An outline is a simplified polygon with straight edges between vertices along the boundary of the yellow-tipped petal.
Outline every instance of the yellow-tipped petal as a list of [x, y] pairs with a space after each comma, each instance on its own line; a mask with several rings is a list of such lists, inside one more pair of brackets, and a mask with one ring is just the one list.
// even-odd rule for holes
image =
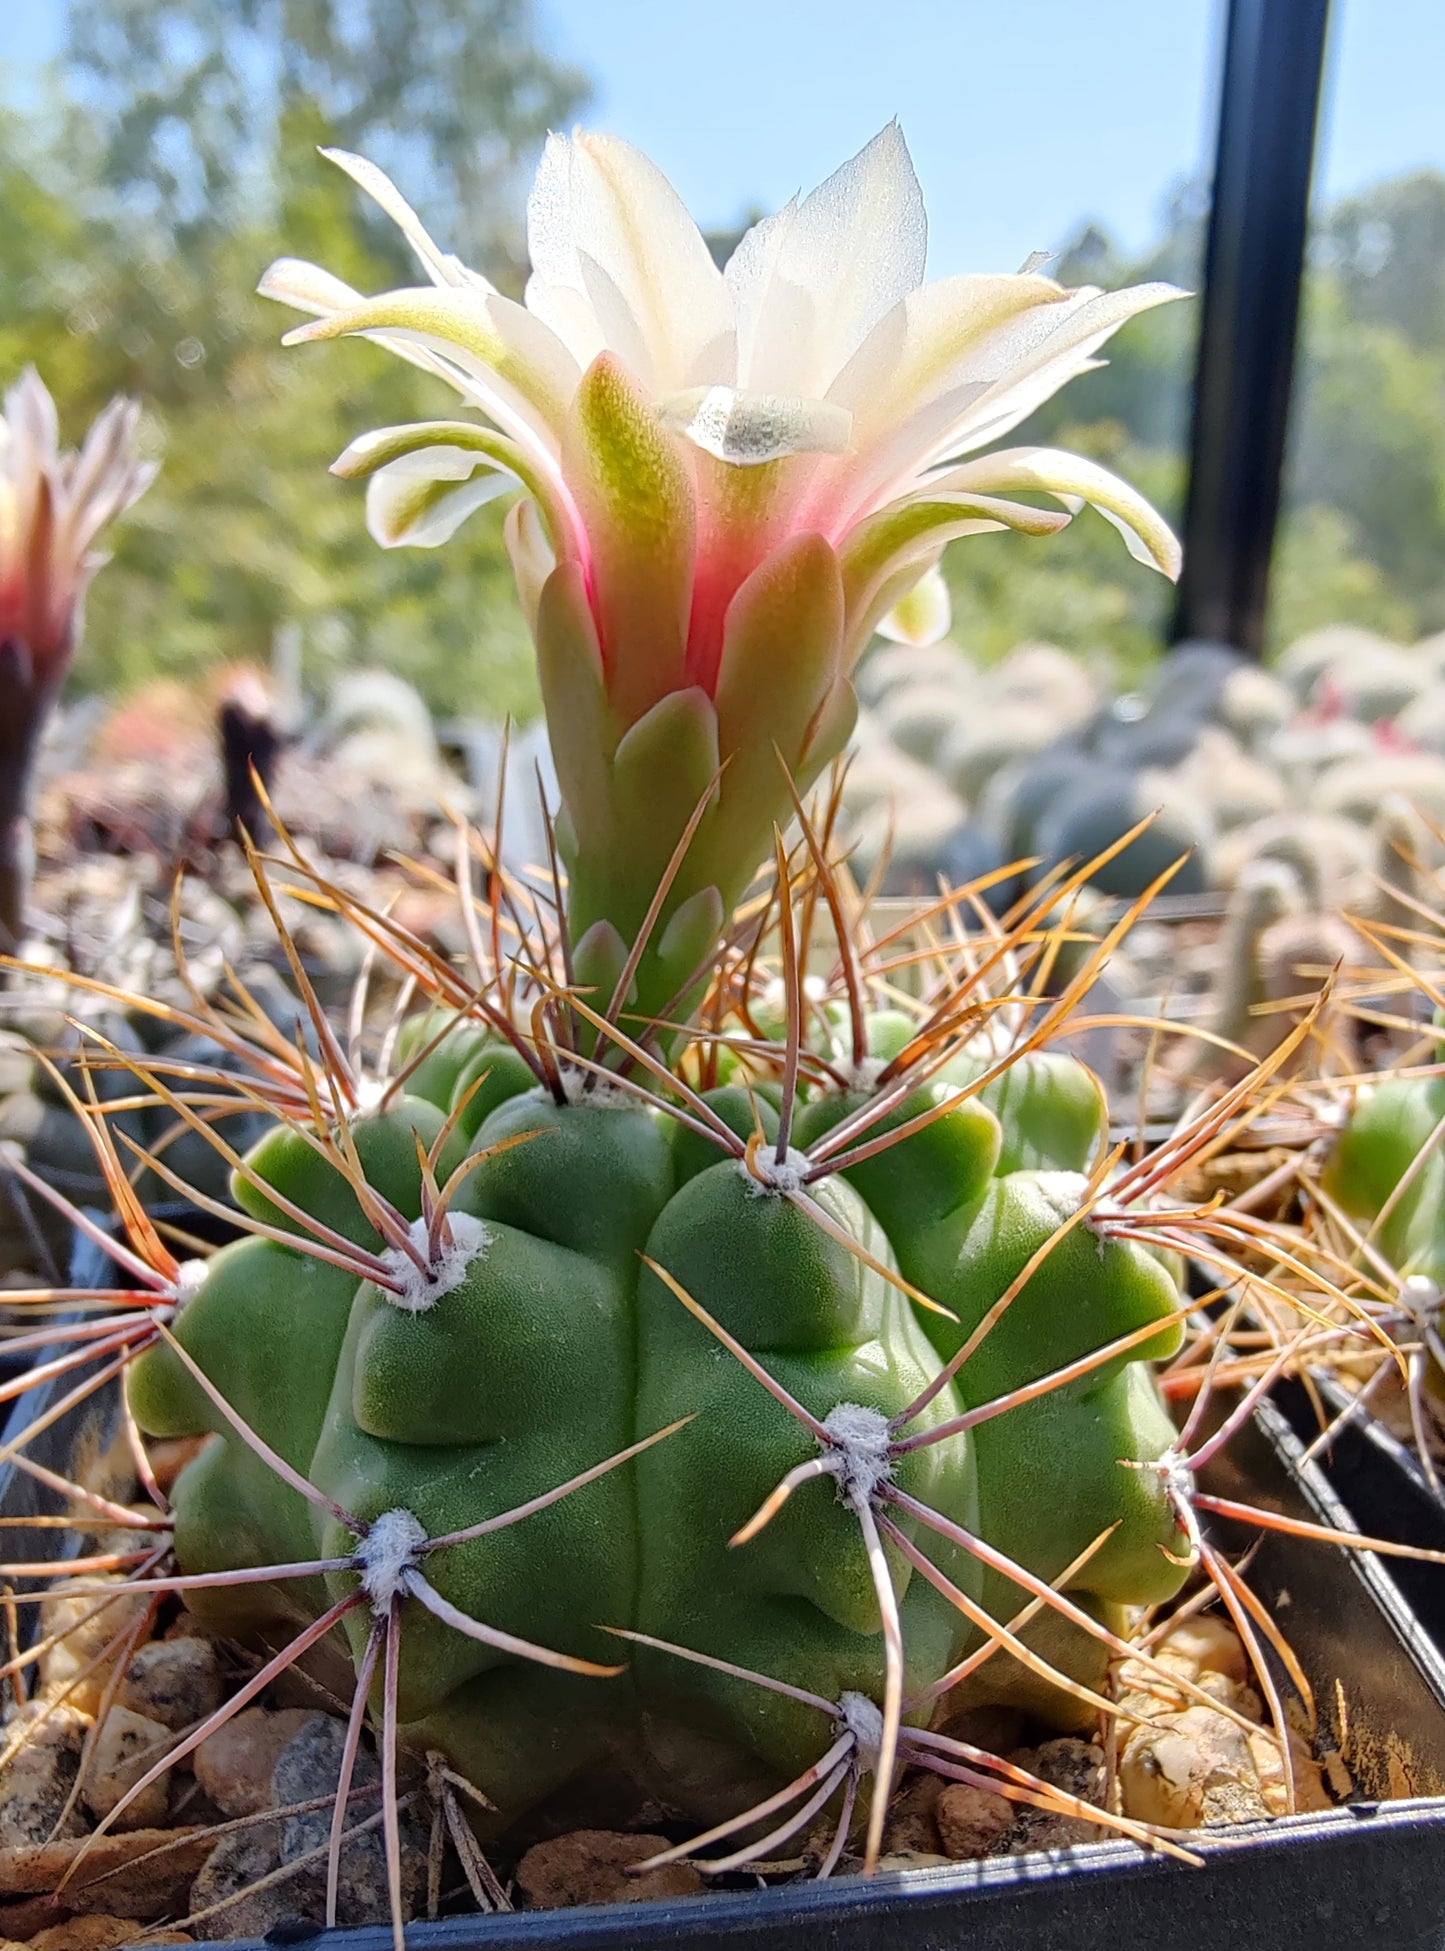
[[285, 335], [282, 343], [290, 345], [354, 335], [415, 342], [445, 360], [454, 373], [453, 383], [506, 429], [531, 443], [540, 432], [549, 448], [555, 446], [579, 377], [574, 360], [552, 333], [521, 306], [492, 292], [426, 287], [392, 291], [298, 327]]
[[951, 602], [947, 585], [936, 563], [879, 619], [876, 633], [892, 641], [923, 648], [941, 641], [947, 634], [951, 624]]
[[377, 470], [368, 483], [366, 500], [368, 532], [382, 548], [441, 546], [476, 508], [522, 486], [517, 477], [458, 447], [434, 446], [402, 456]]
[[1026, 446], [992, 453], [956, 467], [930, 481], [930, 490], [984, 493], [1030, 491], [1047, 493], [1070, 505], [1089, 504], [1119, 529], [1132, 557], [1177, 581], [1181, 564], [1180, 546], [1170, 527], [1143, 496], [1115, 474], [1091, 461], [1062, 450]]
[[984, 495], [928, 491], [891, 505], [855, 527], [839, 553], [847, 602], [846, 632], [849, 661], [860, 655], [880, 619], [909, 587], [908, 570], [935, 562], [944, 544], [961, 536], [1005, 527], [1030, 535], [1046, 535], [1066, 526], [1071, 516]]
[[[571, 518], [558, 485], [518, 444], [491, 429], [465, 421], [436, 421], [415, 423], [372, 430], [355, 438], [331, 466], [331, 472], [344, 479], [364, 477], [403, 459], [430, 450], [445, 449], [451, 455], [459, 450], [475, 456], [474, 467], [489, 465], [514, 477], [539, 505], [554, 551], [574, 553]], [[439, 479], [462, 479], [461, 475], [452, 472], [437, 475]]]
[[1072, 291], [1038, 275], [953, 278], [917, 291], [878, 324], [827, 396], [855, 413], [853, 454], [829, 489], [834, 504], [865, 513], [883, 495], [919, 482], [928, 469], [1001, 438], [1071, 379], [1092, 367], [1095, 353], [1119, 326], [1138, 313], [1183, 295], [1172, 285], [1152, 284], [1109, 294], [1088, 287]]

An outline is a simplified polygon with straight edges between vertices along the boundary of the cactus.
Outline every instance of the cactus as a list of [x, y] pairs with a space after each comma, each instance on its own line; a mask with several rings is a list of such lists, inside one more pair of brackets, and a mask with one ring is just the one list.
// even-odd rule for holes
[[[1403, 1070], [1357, 1089], [1332, 1143], [1320, 1175], [1322, 1187], [1348, 1217], [1367, 1226], [1378, 1250], [1402, 1278], [1417, 1275], [1438, 1285], [1445, 1284], [1445, 1164], [1439, 1135], [1445, 1123], [1445, 1077], [1434, 1073], [1441, 1054], [1437, 1045], [1434, 1062], [1418, 1071]], [[1442, 1013], [1436, 1012], [1436, 1028], [1442, 1027]]]
[[[1204, 854], [1213, 836], [1207, 807], [1163, 773], [1135, 774], [1098, 763], [1062, 791], [1037, 824], [1036, 850], [1044, 862], [1084, 859], [1096, 862], [1093, 885], [1102, 892], [1130, 898], [1143, 894], [1159, 876], [1173, 867], [1172, 892], [1198, 893], [1209, 884]], [[1149, 822], [1121, 851], [1117, 846], [1143, 822]]]
[[[393, 1785], [401, 1750], [439, 1755], [488, 1802], [475, 1827], [501, 1847], [563, 1790], [662, 1803], [710, 1826], [657, 1861], [728, 1841], [711, 1871], [753, 1860], [828, 1806], [827, 1873], [866, 1810], [865, 1862], [876, 1862], [896, 1764], [930, 1767], [1057, 1809], [1058, 1790], [938, 1725], [989, 1703], [1083, 1732], [1110, 1710], [1110, 1663], [1129, 1653], [1131, 1615], [1169, 1601], [1197, 1566], [1238, 1620], [1259, 1606], [1199, 1527], [1213, 1501], [1194, 1478], [1254, 1399], [1191, 1448], [1208, 1395], [1213, 1327], [1183, 1370], [1183, 1249], [1240, 1278], [1230, 1216], [1169, 1199], [1172, 1176], [1254, 1111], [1248, 1081], [1126, 1167], [1110, 1149], [1103, 1091], [1083, 1064], [1049, 1045], [1113, 944], [1112, 928], [1052, 1002], [1041, 970], [1058, 965], [1087, 866], [1015, 921], [944, 949], [929, 915], [875, 939], [862, 896], [826, 846], [831, 804], [729, 927], [706, 998], [685, 1033], [646, 1026], [568, 986], [562, 904], [519, 927], [526, 886], [497, 868], [484, 903], [457, 872], [473, 967], [458, 968], [291, 855], [286, 870], [365, 936], [425, 1006], [368, 1037], [338, 1036], [300, 973], [312, 1047], [226, 1033], [244, 1083], [197, 1062], [172, 1082], [163, 1057], [130, 1053], [131, 1103], [151, 1104], [232, 1166], [231, 1202], [195, 1196], [242, 1235], [204, 1261], [178, 1262], [124, 1189], [125, 1112], [89, 1112], [98, 1158], [128, 1227], [127, 1266], [148, 1292], [105, 1325], [100, 1354], [123, 1361], [134, 1420], [154, 1437], [210, 1437], [178, 1477], [160, 1527], [179, 1567], [152, 1580], [217, 1635], [275, 1649], [239, 1694], [154, 1766], [172, 1763], [295, 1661], [351, 1706], [352, 1754], [370, 1712]], [[212, 1121], [227, 1085], [272, 1125], [243, 1158]], [[1154, 1378], [1158, 1361], [1204, 1385], [1180, 1435]], [[92, 1360], [96, 1297], [60, 1339], [62, 1369]], [[1167, 1848], [1159, 1832], [1081, 1803], [1069, 1811]], [[328, 1863], [334, 1910], [345, 1778]], [[183, 1176], [161, 1155], [150, 1169], [182, 1193]], [[971, 888], [939, 908], [976, 911]], [[774, 1813], [761, 1842], [735, 1840]]]
[[[836, 996], [809, 1051], [792, 1014], [779, 1041], [721, 1053], [722, 1082], [662, 1069], [666, 1090], [624, 1089], [581, 1051], [592, 1016], [579, 1001], [565, 1041], [539, 1045], [456, 1010], [412, 1019], [395, 1042], [391, 1082], [327, 1132], [283, 1121], [237, 1166], [233, 1192], [255, 1234], [219, 1252], [192, 1282], [174, 1324], [129, 1370], [130, 1405], [153, 1435], [217, 1435], [176, 1486], [176, 1554], [192, 1575], [329, 1561], [328, 1571], [196, 1589], [187, 1603], [229, 1635], [292, 1630], [367, 1588], [369, 1540], [407, 1523], [403, 1568], [426, 1567], [405, 1606], [395, 1703], [406, 1736], [441, 1747], [510, 1819], [606, 1753], [625, 1752], [653, 1791], [703, 1817], [733, 1810], [743, 1789], [798, 1773], [814, 1758], [814, 1719], [711, 1669], [639, 1645], [624, 1679], [600, 1679], [619, 1651], [608, 1626], [776, 1676], [826, 1699], [927, 1694], [1023, 1602], [1017, 1577], [1046, 1585], [1097, 1547], [1019, 1650], [983, 1661], [962, 1698], [1019, 1701], [1070, 1727], [1096, 1710], [1127, 1607], [1166, 1599], [1185, 1575], [1163, 1481], [1118, 1461], [1155, 1462], [1174, 1437], [1145, 1365], [1179, 1345], [1181, 1300], [1172, 1272], [1145, 1248], [1088, 1218], [1102, 1133], [1099, 1089], [1073, 1059], [1026, 1050], [1000, 1062], [964, 1037], [935, 1042], [910, 1015], [859, 1006], [857, 1051], [847, 1047]], [[1076, 1364], [1083, 1372], [967, 1432], [971, 1414]], [[728, 1546], [789, 1475], [810, 1478], [745, 1546]], [[572, 1482], [579, 1487], [516, 1527], [489, 1533], [488, 1522]], [[348, 1614], [354, 1658], [364, 1664], [371, 1615]], [[578, 1480], [667, 1430], [625, 1470]], [[884, 1622], [896, 1602], [902, 1653], [894, 1671]], [[987, 1561], [957, 1539], [986, 1539]]]

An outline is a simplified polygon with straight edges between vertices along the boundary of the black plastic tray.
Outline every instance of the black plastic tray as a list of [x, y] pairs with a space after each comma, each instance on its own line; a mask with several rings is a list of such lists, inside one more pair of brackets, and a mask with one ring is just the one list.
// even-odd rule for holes
[[[994, 1951], [1148, 1951], [1181, 1944], [1191, 1951], [1317, 1951], [1358, 1938], [1390, 1947], [1445, 1945], [1445, 1664], [1383, 1563], [1354, 1552], [1267, 1533], [1250, 1567], [1251, 1584], [1280, 1614], [1318, 1694], [1324, 1742], [1344, 1745], [1360, 1799], [1334, 1811], [1209, 1835], [1198, 1844], [1207, 1867], [1193, 1871], [1121, 1842], [1101, 1842], [1066, 1851], [777, 1889], [603, 1908], [455, 1918], [407, 1928], [413, 1951], [624, 1951], [664, 1944], [707, 1951], [862, 1951], [948, 1951], [966, 1944]], [[1350, 1516], [1314, 1465], [1300, 1466], [1302, 1447], [1284, 1414], [1267, 1403], [1211, 1471], [1209, 1484], [1218, 1494], [1349, 1526]], [[0, 1512], [10, 1515], [55, 1508], [56, 1500], [32, 1479], [8, 1465], [0, 1469]], [[61, 1465], [84, 1434], [85, 1415], [58, 1420], [31, 1448], [37, 1459]], [[380, 1926], [327, 1933], [325, 1951], [389, 1951], [389, 1931]], [[16, 1405], [11, 1429], [18, 1432], [56, 1393], [45, 1384]], [[270, 1945], [323, 1935], [285, 1927], [272, 1935]], [[25, 1556], [25, 1532], [9, 1532], [11, 1555]], [[55, 1533], [40, 1533], [35, 1550], [52, 1553]], [[1422, 1799], [1380, 1801], [1405, 1792]], [[237, 1940], [256, 1951], [266, 1940]]]
[[[1445, 1504], [1435, 1494], [1414, 1452], [1367, 1412], [1342, 1427], [1313, 1463], [1350, 1511], [1362, 1531], [1375, 1537], [1445, 1552]], [[1445, 1652], [1445, 1566], [1394, 1558], [1390, 1573], [1408, 1604], [1439, 1647]], [[1302, 1384], [1293, 1382], [1277, 1391], [1277, 1398], [1296, 1435], [1308, 1446], [1319, 1433], [1318, 1417]], [[1339, 1414], [1353, 1399], [1328, 1375], [1321, 1373], [1311, 1379], [1329, 1414]]]

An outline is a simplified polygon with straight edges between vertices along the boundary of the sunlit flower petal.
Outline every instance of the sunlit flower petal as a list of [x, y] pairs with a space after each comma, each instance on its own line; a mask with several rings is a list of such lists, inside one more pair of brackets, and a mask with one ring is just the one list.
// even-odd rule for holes
[[891, 124], [809, 196], [745, 236], [728, 267], [727, 280], [737, 306], [740, 383], [758, 392], [821, 396], [876, 323], [923, 280], [928, 230], [920, 189], [900, 129]]
[[257, 285], [258, 294], [316, 316], [328, 316], [345, 311], [365, 302], [362, 294], [332, 274], [308, 261], [282, 257], [271, 264]]
[[724, 341], [731, 350], [731, 322], [722, 278], [695, 223], [663, 174], [640, 152], [618, 138], [582, 133], [549, 137], [528, 205], [528, 244], [534, 270], [544, 287], [568, 289], [589, 299], [594, 312], [612, 311], [607, 343], [623, 351], [613, 334], [631, 328], [634, 371], [646, 387], [665, 393], [724, 373], [697, 370], [706, 349]]
[[954, 493], [942, 491], [921, 493], [883, 509], [853, 529], [840, 552], [848, 610], [847, 636], [854, 655], [860, 654], [877, 623], [949, 541], [965, 535], [1007, 528], [1026, 534], [1046, 535], [1066, 526], [1071, 516], [977, 493]]
[[625, 723], [631, 723], [683, 680], [696, 546], [694, 494], [683, 448], [660, 427], [648, 401], [619, 361], [605, 353], [592, 365], [579, 387], [567, 431], [563, 465], [591, 548], [589, 592], [594, 605], [608, 688]]
[[436, 547], [448, 540], [475, 509], [521, 486], [514, 475], [491, 466], [474, 452], [438, 445], [397, 458], [374, 473], [367, 486], [367, 524], [372, 538], [385, 549], [401, 546]]
[[836, 518], [851, 519], [915, 484], [928, 469], [999, 438], [1094, 362], [1094, 354], [1113, 332], [1135, 314], [1182, 295], [1175, 287], [1158, 283], [1107, 295], [1087, 287], [1074, 292], [1036, 275], [955, 278], [915, 292], [878, 325], [827, 395], [855, 415], [854, 456], [835, 484], [820, 484], [814, 499], [831, 494]]
[[946, 637], [952, 622], [951, 602], [947, 585], [939, 567], [935, 563], [879, 620], [876, 627], [877, 634], [891, 641], [918, 647], [932, 646]]
[[383, 171], [366, 159], [337, 148], [322, 148], [320, 153], [348, 174], [398, 226], [431, 279], [436, 285], [480, 289], [487, 292], [495, 289], [485, 277], [466, 266], [455, 255], [442, 252], [434, 242], [416, 214]]
[[[332, 465], [331, 473], [346, 479], [364, 477], [395, 462], [428, 450], [464, 451], [473, 455], [473, 467], [492, 466], [510, 477], [514, 486], [525, 489], [537, 504], [555, 546], [583, 552], [575, 514], [569, 499], [549, 473], [537, 467], [524, 450], [505, 436], [470, 422], [440, 421], [405, 424], [371, 431], [354, 439]], [[437, 478], [462, 478], [443, 474]]]
[[580, 374], [572, 357], [551, 332], [521, 306], [494, 293], [425, 287], [392, 292], [294, 329], [282, 341], [288, 344], [353, 335], [413, 341], [438, 355], [456, 370], [455, 385], [503, 427], [533, 446], [540, 436], [544, 449], [555, 449]]
[[995, 452], [953, 468], [929, 480], [931, 490], [986, 494], [1034, 491], [1050, 494], [1074, 510], [1089, 504], [1118, 528], [1132, 557], [1176, 580], [1181, 567], [1181, 551], [1172, 531], [1144, 497], [1112, 472], [1084, 458], [1056, 449], [1025, 447]]

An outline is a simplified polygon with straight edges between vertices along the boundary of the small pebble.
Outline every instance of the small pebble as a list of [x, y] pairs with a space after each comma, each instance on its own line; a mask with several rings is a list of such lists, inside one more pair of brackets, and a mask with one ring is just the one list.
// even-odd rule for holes
[[633, 1902], [693, 1895], [705, 1888], [703, 1878], [690, 1864], [680, 1863], [638, 1876], [628, 1876], [627, 1868], [671, 1847], [663, 1836], [594, 1830], [580, 1830], [536, 1844], [524, 1854], [516, 1870], [516, 1885], [527, 1905], [533, 1908], [562, 1908], [604, 1903]]
[[[282, 1808], [336, 1794], [347, 1730], [340, 1720], [317, 1715], [299, 1730], [278, 1758], [272, 1777], [272, 1806]], [[338, 1921], [343, 1927], [375, 1922], [387, 1915], [388, 1893], [384, 1839], [379, 1826], [343, 1846], [340, 1859]], [[283, 1820], [279, 1855], [284, 1862], [294, 1862], [328, 1843], [333, 1810], [329, 1806]], [[403, 1911], [411, 1915], [420, 1897], [425, 1877], [425, 1837], [408, 1811], [401, 1817]], [[353, 1791], [378, 1785], [381, 1772], [376, 1757], [364, 1747], [357, 1754], [352, 1780]], [[349, 1825], [360, 1823], [380, 1809], [379, 1796], [353, 1802]], [[324, 1860], [314, 1868], [324, 1884]]]
[[937, 1832], [947, 1857], [952, 1860], [971, 1860], [984, 1857], [1001, 1849], [1015, 1822], [1016, 1810], [1006, 1797], [969, 1784], [953, 1783], [944, 1788], [938, 1799], [936, 1811]]
[[[0, 1797], [0, 1847], [44, 1843], [55, 1832], [77, 1778], [79, 1759], [88, 1722], [78, 1713], [63, 1706], [49, 1708], [37, 1702], [18, 1709], [5, 1729], [3, 1793]], [[72, 1809], [58, 1833], [62, 1837], [82, 1836], [88, 1828], [79, 1809]]]
[[[87, 1767], [81, 1795], [88, 1809], [98, 1819], [110, 1816], [130, 1791], [174, 1745], [172, 1731], [159, 1722], [121, 1706], [113, 1706], [99, 1726]], [[171, 1771], [166, 1769], [128, 1803], [111, 1827], [121, 1831], [162, 1826], [168, 1810]]]
[[[39, 1629], [42, 1637], [61, 1636], [38, 1662], [41, 1691], [53, 1698], [63, 1693], [67, 1705], [91, 1716], [99, 1710], [114, 1666], [125, 1650], [127, 1633], [137, 1625], [150, 1602], [146, 1594], [125, 1592], [117, 1579], [117, 1596], [113, 1601], [94, 1592], [94, 1586], [111, 1581], [91, 1576], [82, 1581], [59, 1581], [41, 1604]], [[92, 1588], [88, 1593], [72, 1590], [73, 1583]]]
[[[202, 1941], [263, 1936], [278, 1923], [302, 1915], [315, 1916], [299, 1909], [294, 1878], [259, 1890], [253, 1887], [280, 1867], [279, 1830], [275, 1823], [261, 1823], [223, 1838], [209, 1855], [192, 1885], [188, 1912], [194, 1932]], [[202, 1914], [218, 1905], [210, 1916]]]
[[[941, 1778], [929, 1772], [920, 1770], [909, 1776], [892, 1800], [884, 1832], [883, 1851], [890, 1855], [919, 1853], [937, 1854], [942, 1846], [936, 1814], [944, 1787]], [[832, 1824], [826, 1826], [827, 1841], [831, 1841], [832, 1828]]]
[[[1075, 1738], [1065, 1737], [1045, 1742], [1031, 1753], [1016, 1753], [1011, 1759], [1077, 1800], [1102, 1806], [1105, 1796], [1106, 1770], [1103, 1752], [1096, 1744]], [[1011, 1853], [1063, 1848], [1098, 1841], [1109, 1833], [1106, 1827], [1086, 1818], [1052, 1813], [1026, 1805], [1016, 1805], [1016, 1827], [1009, 1846]]]
[[167, 1638], [141, 1647], [128, 1666], [116, 1697], [119, 1704], [175, 1731], [191, 1728], [211, 1715], [222, 1703], [222, 1681], [216, 1648], [209, 1639], [197, 1638]]
[[251, 1706], [231, 1718], [198, 1746], [193, 1755], [194, 1773], [203, 1790], [227, 1815], [235, 1817], [260, 1812], [272, 1806], [272, 1775], [281, 1753], [305, 1725], [326, 1718], [312, 1710], [295, 1708], [275, 1710]]
[[[220, 1840], [192, 1887], [191, 1915], [221, 1904], [211, 1917], [196, 1917], [195, 1931], [206, 1940], [264, 1936], [291, 1922], [321, 1923], [325, 1918], [327, 1866], [324, 1850], [330, 1837], [331, 1809], [326, 1806], [305, 1815], [258, 1823]], [[345, 1724], [329, 1716], [296, 1709], [265, 1715], [271, 1725], [260, 1729], [250, 1750], [253, 1759], [289, 1725], [291, 1736], [274, 1760], [266, 1807], [282, 1808], [334, 1793], [346, 1736]], [[337, 1920], [343, 1928], [385, 1921], [389, 1902], [384, 1843], [379, 1828], [351, 1841], [342, 1851]], [[414, 1915], [425, 1883], [425, 1839], [412, 1817], [402, 1816], [402, 1891], [404, 1916]], [[381, 1773], [374, 1757], [364, 1749], [357, 1756], [355, 1785], [374, 1783]], [[354, 1820], [363, 1821], [377, 1805], [360, 1804]], [[263, 1883], [288, 1865], [297, 1865], [291, 1873]]]

